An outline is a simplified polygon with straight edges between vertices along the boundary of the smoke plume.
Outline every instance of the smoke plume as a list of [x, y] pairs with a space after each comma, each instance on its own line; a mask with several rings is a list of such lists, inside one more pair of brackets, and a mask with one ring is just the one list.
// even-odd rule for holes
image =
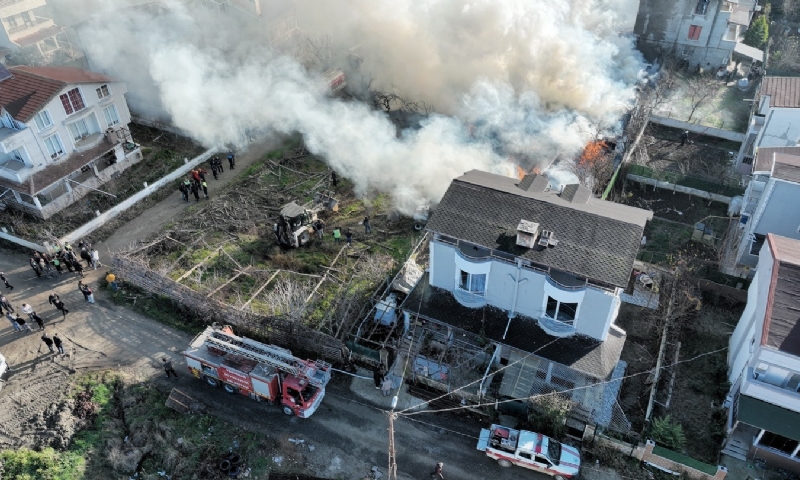
[[[243, 147], [252, 136], [268, 132], [301, 133], [308, 149], [353, 181], [359, 194], [374, 189], [390, 193], [399, 209], [407, 212], [423, 201], [438, 201], [453, 178], [472, 168], [512, 173], [511, 161], [526, 168], [549, 165], [556, 157], [575, 155], [597, 132], [618, 130], [620, 116], [632, 102], [642, 62], [629, 37], [620, 33], [629, 30], [636, 12], [636, 0], [552, 0], [544, 3], [525, 0], [337, 0], [329, 2], [298, 0], [294, 3], [300, 34], [272, 49], [266, 38], [276, 31], [269, 24], [287, 17], [285, 7], [262, 12], [262, 18], [214, 14], [194, 3], [167, 3], [166, 8], [123, 8], [84, 23], [78, 31], [92, 68], [105, 71], [127, 82], [131, 108], [147, 115], [167, 119], [206, 146], [233, 144]], [[436, 112], [422, 117], [419, 127], [399, 131], [388, 115], [369, 102], [371, 90], [393, 93]], [[327, 95], [316, 79], [320, 72], [335, 66], [347, 72], [350, 96], [340, 98]]]

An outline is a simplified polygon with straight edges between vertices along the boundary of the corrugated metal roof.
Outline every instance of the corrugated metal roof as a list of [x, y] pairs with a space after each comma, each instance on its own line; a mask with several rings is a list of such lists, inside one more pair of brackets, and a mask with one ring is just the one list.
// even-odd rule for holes
[[800, 107], [800, 77], [766, 77], [762, 80], [761, 91], [761, 95], [769, 95], [770, 99], [769, 103], [770, 107], [783, 108], [796, 108]]

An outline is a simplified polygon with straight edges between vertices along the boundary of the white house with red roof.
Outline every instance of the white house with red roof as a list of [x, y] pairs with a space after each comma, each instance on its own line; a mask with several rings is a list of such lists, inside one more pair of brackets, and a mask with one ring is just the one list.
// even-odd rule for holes
[[139, 146], [134, 143], [129, 131], [130, 113], [125, 99], [126, 87], [124, 83], [102, 74], [69, 67], [12, 67], [0, 85], [0, 203], [46, 219], [78, 200], [142, 158]]
[[743, 460], [758, 457], [777, 467], [800, 473], [800, 241], [768, 233], [759, 254], [757, 270], [748, 292], [747, 306], [730, 340], [728, 356], [728, 377], [732, 386], [726, 404], [729, 408], [728, 435], [723, 453]]
[[39, 14], [42, 7], [46, 6], [46, 0], [5, 0], [0, 2], [0, 49], [5, 54], [21, 49], [38, 57], [46, 57], [65, 47], [72, 49], [71, 45], [65, 33], [65, 29], [56, 25], [53, 19], [43, 17]]

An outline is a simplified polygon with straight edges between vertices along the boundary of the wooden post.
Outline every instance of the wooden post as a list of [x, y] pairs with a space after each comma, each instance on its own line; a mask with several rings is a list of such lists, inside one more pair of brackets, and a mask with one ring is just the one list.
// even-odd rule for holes
[[278, 269], [280, 270], [275, 271], [271, 277], [255, 292], [241, 308], [240, 310], [244, 310], [263, 290], [278, 274], [282, 270]]

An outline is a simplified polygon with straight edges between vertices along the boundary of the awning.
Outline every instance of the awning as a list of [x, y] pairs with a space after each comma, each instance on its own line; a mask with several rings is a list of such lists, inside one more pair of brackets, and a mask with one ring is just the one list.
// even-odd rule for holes
[[734, 52], [748, 57], [763, 63], [764, 56], [764, 52], [761, 50], [742, 43], [737, 43], [734, 49]]
[[738, 420], [749, 425], [795, 440], [800, 441], [800, 414], [758, 399], [744, 395], [739, 395], [738, 406]]

